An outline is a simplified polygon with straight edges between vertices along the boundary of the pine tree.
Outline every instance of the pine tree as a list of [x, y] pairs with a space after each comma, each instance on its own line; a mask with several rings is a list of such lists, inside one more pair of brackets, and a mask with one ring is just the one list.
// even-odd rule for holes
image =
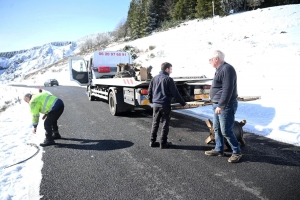
[[174, 10], [174, 14], [173, 18], [176, 20], [182, 20], [189, 19], [193, 19], [195, 16], [196, 10], [195, 12], [195, 7], [197, 3], [197, 0], [178, 0], [175, 6]]
[[164, 21], [171, 20], [173, 18], [175, 6], [177, 2], [177, 0], [165, 0], [165, 2], [163, 6], [163, 12], [165, 16], [164, 15], [163, 21], [159, 21], [159, 23], [162, 23]]
[[128, 24], [130, 31], [130, 35], [132, 39], [136, 39], [142, 37], [142, 31], [141, 33], [142, 27], [142, 20], [141, 18], [143, 14], [142, 0], [132, 0], [130, 4], [130, 7], [128, 13]]
[[142, 36], [142, 28], [143, 30], [142, 22], [142, 18], [143, 14], [142, 5], [141, 3], [138, 3], [135, 11], [133, 16], [134, 16], [132, 24], [132, 38], [134, 39], [141, 38]]
[[134, 15], [136, 8], [137, 4], [136, 6], [136, 0], [132, 0], [130, 3], [130, 4], [127, 17], [127, 22], [126, 22], [128, 25], [128, 29], [127, 31], [130, 36], [131, 36], [131, 35], [133, 28]]
[[185, 19], [194, 19], [195, 17], [196, 12], [195, 8], [197, 4], [197, 0], [185, 0], [185, 2], [186, 14]]
[[211, 1], [205, 0], [197, 0], [196, 13], [196, 17], [199, 18], [205, 18], [212, 17], [213, 13], [212, 12], [212, 5]]
[[261, 5], [261, 2], [264, 0], [246, 0], [248, 7], [251, 7], [253, 10]]
[[168, 17], [168, 14], [165, 12], [164, 7], [164, 6], [166, 2], [166, 0], [151, 0], [152, 6], [150, 12], [151, 10], [151, 14], [155, 19], [155, 26], [158, 27], [158, 25]]
[[174, 8], [173, 18], [176, 20], [182, 20], [184, 17], [184, 12], [183, 14], [184, 10], [184, 0], [179, 0], [176, 4]]
[[155, 19], [153, 19], [151, 11], [152, 7], [152, 0], [144, 0], [142, 3], [142, 10], [140, 18], [141, 20], [141, 37], [143, 37], [151, 33], [153, 29], [153, 25], [154, 26], [153, 22], [155, 22]]
[[224, 16], [225, 14], [225, 13], [221, 6], [221, 0], [214, 0], [214, 13], [212, 4], [213, 5], [211, 0], [197, 0], [197, 5], [195, 9], [196, 9], [196, 17], [199, 18], [206, 18], [213, 17], [213, 14], [216, 15]]

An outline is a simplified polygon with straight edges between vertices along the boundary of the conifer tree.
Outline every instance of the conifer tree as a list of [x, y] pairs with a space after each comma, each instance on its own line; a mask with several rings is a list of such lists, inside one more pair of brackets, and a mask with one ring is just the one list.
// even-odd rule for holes
[[151, 33], [155, 27], [155, 20], [156, 20], [153, 11], [152, 13], [153, 7], [152, 0], [145, 0], [143, 1], [142, 2], [142, 10], [141, 15], [140, 17], [142, 22], [141, 25], [141, 36], [143, 37]]
[[132, 0], [130, 3], [129, 10], [128, 9], [127, 20], [128, 28], [127, 32], [129, 33], [130, 37], [133, 29], [133, 25], [134, 17], [137, 4], [136, 6], [136, 0]]
[[174, 13], [174, 9], [176, 4], [178, 0], [165, 0], [165, 2], [163, 6], [163, 10], [164, 16], [163, 21], [159, 21], [159, 23], [163, 22], [164, 21], [171, 20], [173, 17]]
[[214, 13], [213, 10], [213, 5], [211, 0], [197, 0], [197, 5], [195, 9], [196, 9], [196, 17], [199, 18], [206, 18], [213, 17], [213, 12], [214, 14], [214, 15], [218, 15], [223, 16], [226, 14], [221, 6], [221, 0], [213, 0], [214, 4]]
[[196, 10], [195, 12], [195, 7], [197, 3], [197, 0], [178, 0], [175, 6], [174, 10], [174, 14], [173, 18], [177, 20], [193, 19], [195, 16]]
[[167, 13], [165, 12], [164, 7], [166, 0], [151, 0], [152, 7], [151, 9], [151, 13], [152, 17], [155, 17], [155, 26], [158, 27], [158, 25], [168, 17]]
[[176, 20], [181, 20], [185, 19], [186, 14], [184, 6], [184, 1], [186, 0], [178, 0], [178, 1], [175, 6], [174, 11], [173, 19], [174, 18]]
[[195, 8], [197, 4], [197, 0], [185, 0], [185, 4], [186, 12], [187, 12], [185, 18], [186, 19], [194, 19], [195, 17], [196, 12]]
[[130, 7], [128, 13], [128, 25], [130, 29], [130, 35], [132, 39], [136, 39], [141, 37], [142, 35], [142, 22], [143, 10], [142, 1], [140, 0], [132, 0], [130, 4]]

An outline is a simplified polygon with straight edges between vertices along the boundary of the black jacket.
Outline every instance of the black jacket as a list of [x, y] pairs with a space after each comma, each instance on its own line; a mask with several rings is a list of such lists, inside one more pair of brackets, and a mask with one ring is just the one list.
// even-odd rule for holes
[[238, 95], [237, 92], [237, 77], [235, 69], [229, 64], [225, 62], [216, 70], [215, 76], [212, 82], [212, 84], [210, 90], [210, 98], [213, 103], [218, 103], [218, 107], [224, 109], [230, 101], [231, 102], [237, 100]]
[[160, 72], [160, 73], [152, 79], [148, 88], [148, 97], [150, 101], [150, 103], [153, 103], [153, 107], [166, 107], [170, 106], [171, 102], [172, 96], [183, 106], [186, 104], [185, 102], [179, 93], [175, 84], [173, 80], [169, 75], [167, 72], [161, 71]]

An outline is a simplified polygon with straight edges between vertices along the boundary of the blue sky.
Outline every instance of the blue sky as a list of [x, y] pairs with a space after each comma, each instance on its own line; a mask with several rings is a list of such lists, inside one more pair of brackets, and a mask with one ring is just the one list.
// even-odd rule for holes
[[0, 35], [0, 52], [14, 51], [31, 48], [35, 46], [40, 46], [49, 42], [62, 41], [75, 41], [89, 34], [99, 33], [113, 31], [118, 24], [123, 20], [126, 20], [127, 14], [131, 0], [115, 0], [111, 1], [107, 0], [38, 0], [0, 0], [0, 24], [1, 28]]

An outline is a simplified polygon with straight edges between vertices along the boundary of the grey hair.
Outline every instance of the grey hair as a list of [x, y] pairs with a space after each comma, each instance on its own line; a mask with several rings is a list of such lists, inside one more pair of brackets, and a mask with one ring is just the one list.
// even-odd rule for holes
[[30, 99], [31, 99], [32, 95], [33, 94], [28, 93], [26, 94], [25, 94], [24, 98], [27, 97]]
[[224, 61], [225, 57], [225, 55], [222, 51], [218, 50], [215, 50], [213, 54], [215, 56], [213, 57], [217, 57], [222, 61]]

